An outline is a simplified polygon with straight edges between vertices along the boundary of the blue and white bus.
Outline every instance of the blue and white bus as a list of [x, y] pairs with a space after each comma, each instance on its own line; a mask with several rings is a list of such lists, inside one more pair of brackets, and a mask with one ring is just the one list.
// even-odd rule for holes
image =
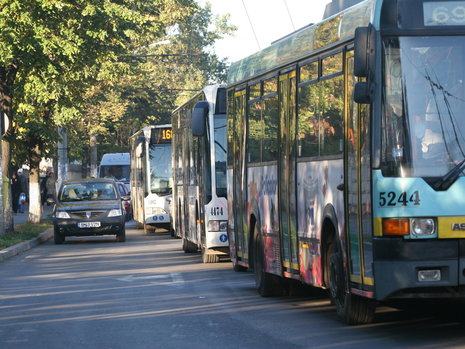
[[146, 233], [152, 232], [158, 227], [172, 230], [171, 221], [172, 177], [171, 148], [172, 131], [170, 124], [165, 125], [149, 126], [145, 127], [130, 137], [131, 159], [131, 173], [130, 188], [134, 219], [139, 227], [143, 227]]
[[231, 255], [235, 270], [253, 267], [258, 292], [264, 296], [283, 294], [292, 280], [328, 289], [339, 316], [349, 324], [372, 322], [377, 302], [397, 298], [465, 296], [465, 0], [367, 0], [363, 1], [343, 0], [330, 3], [335, 6], [345, 2], [352, 5], [316, 24], [303, 28], [259, 52], [232, 65], [228, 79], [228, 174], [229, 232]]

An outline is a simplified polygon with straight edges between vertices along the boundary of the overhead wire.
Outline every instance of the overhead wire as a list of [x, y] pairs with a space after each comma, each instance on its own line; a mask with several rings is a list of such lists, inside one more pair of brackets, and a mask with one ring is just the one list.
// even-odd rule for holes
[[283, 0], [284, 3], [289, 17], [293, 30], [294, 31], [296, 30], [295, 27], [291, 14], [289, 10], [288, 5], [286, 0]]
[[261, 50], [260, 44], [258, 40], [257, 36], [255, 32], [254, 27], [252, 23], [251, 19], [248, 13], [244, 0], [241, 0], [247, 17], [253, 33], [255, 39], [259, 50]]

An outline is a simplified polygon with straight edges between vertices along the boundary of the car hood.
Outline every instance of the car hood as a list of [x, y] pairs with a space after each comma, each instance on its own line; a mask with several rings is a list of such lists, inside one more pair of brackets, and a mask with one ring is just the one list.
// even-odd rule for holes
[[70, 211], [93, 210], [107, 210], [121, 208], [121, 200], [102, 200], [100, 201], [88, 201], [66, 202], [61, 202], [56, 204], [55, 210], [66, 211]]

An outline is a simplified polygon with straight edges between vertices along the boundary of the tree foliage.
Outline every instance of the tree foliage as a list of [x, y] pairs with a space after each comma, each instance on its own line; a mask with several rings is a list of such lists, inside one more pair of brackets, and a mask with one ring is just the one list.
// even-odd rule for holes
[[[108, 103], [109, 93], [104, 89], [91, 88], [92, 98], [86, 99], [82, 111], [81, 118], [94, 123], [94, 130], [99, 138], [99, 153], [127, 151], [129, 137], [144, 126], [151, 124], [167, 124], [171, 122], [171, 113], [175, 107], [191, 96], [193, 92], [212, 82], [224, 81], [226, 76], [226, 63], [220, 60], [211, 50], [215, 41], [232, 32], [235, 28], [227, 24], [228, 16], [214, 17], [208, 4], [205, 8], [196, 7], [189, 15], [166, 27], [163, 35], [154, 37], [152, 42], [147, 45], [140, 45], [130, 54], [120, 56], [118, 61], [106, 68], [111, 68], [123, 64], [125, 69], [112, 69], [118, 73], [111, 75], [102, 73], [98, 83], [110, 87], [113, 101], [125, 106], [124, 114], [110, 112]], [[85, 154], [89, 142], [78, 142], [83, 148], [81, 154]], [[106, 113], [109, 117], [96, 117], [102, 113]], [[90, 123], [85, 121], [81, 125]]]
[[[209, 6], [201, 8], [192, 0], [3, 0], [0, 5], [0, 108], [9, 115], [14, 126], [4, 139], [12, 143], [13, 157], [18, 164], [34, 160], [39, 155], [52, 155], [57, 139], [56, 126], [65, 126], [72, 131], [70, 148], [75, 147], [73, 151], [85, 150], [89, 133], [97, 134], [105, 142], [124, 145], [129, 133], [150, 122], [167, 121], [179, 93], [173, 93], [177, 89], [199, 88], [208, 80], [221, 76], [225, 67], [214, 54], [205, 51], [215, 40], [233, 29], [226, 24], [226, 18], [216, 20], [216, 29], [210, 29], [211, 13]], [[180, 53], [186, 64], [174, 60], [148, 59], [150, 54], [165, 54], [163, 52]], [[172, 43], [166, 46], [150, 46], [167, 37]], [[3, 154], [3, 163], [10, 163], [10, 157]], [[194, 60], [189, 57], [201, 57]]]

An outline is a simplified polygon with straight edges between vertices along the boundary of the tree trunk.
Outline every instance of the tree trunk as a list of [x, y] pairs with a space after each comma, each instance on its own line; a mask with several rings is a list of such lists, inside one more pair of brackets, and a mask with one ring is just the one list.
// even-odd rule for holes
[[[8, 66], [0, 66], [0, 110], [10, 118], [10, 126], [13, 122], [12, 107], [12, 88], [19, 68], [17, 62], [16, 62]], [[3, 193], [3, 184], [0, 189], [5, 196], [6, 194], [6, 201], [2, 200], [0, 212], [3, 212], [3, 224], [0, 225], [0, 236], [4, 232], [14, 232], [14, 226], [12, 209], [11, 190], [11, 183], [9, 180], [8, 189]], [[13, 134], [13, 129], [11, 126], [9, 130], [1, 130], [4, 136], [2, 143], [1, 157], [1, 174], [7, 176], [10, 180], [9, 168], [11, 157], [10, 144], [9, 142]]]
[[42, 207], [40, 191], [40, 169], [39, 167], [41, 159], [41, 151], [38, 139], [33, 136], [30, 136], [30, 147], [29, 151], [30, 156], [29, 191], [29, 223], [36, 224], [40, 223], [42, 215]]
[[95, 178], [99, 177], [98, 176], [97, 169], [97, 138], [95, 134], [91, 134], [90, 137], [90, 177]]
[[2, 167], [3, 174], [8, 177], [8, 190], [2, 194], [5, 196], [4, 204], [4, 225], [5, 233], [10, 233], [14, 232], [13, 207], [12, 208], [11, 182], [10, 177], [11, 175], [9, 166], [10, 166], [11, 151], [10, 150], [10, 142], [6, 140], [1, 141]]
[[[9, 190], [4, 190], [4, 186], [3, 183], [2, 183], [0, 191], [0, 212], [4, 212], [4, 205], [5, 199], [4, 201], [4, 196], [8, 191]], [[1, 218], [0, 216], [0, 236], [4, 235], [5, 233], [5, 226], [4, 228], [5, 222], [5, 218], [3, 214]], [[2, 169], [2, 163], [0, 160], [0, 174], [3, 174], [4, 172]], [[1, 143], [0, 141], [0, 145], [1, 147]], [[1, 150], [0, 148], [0, 152], [1, 154]]]

